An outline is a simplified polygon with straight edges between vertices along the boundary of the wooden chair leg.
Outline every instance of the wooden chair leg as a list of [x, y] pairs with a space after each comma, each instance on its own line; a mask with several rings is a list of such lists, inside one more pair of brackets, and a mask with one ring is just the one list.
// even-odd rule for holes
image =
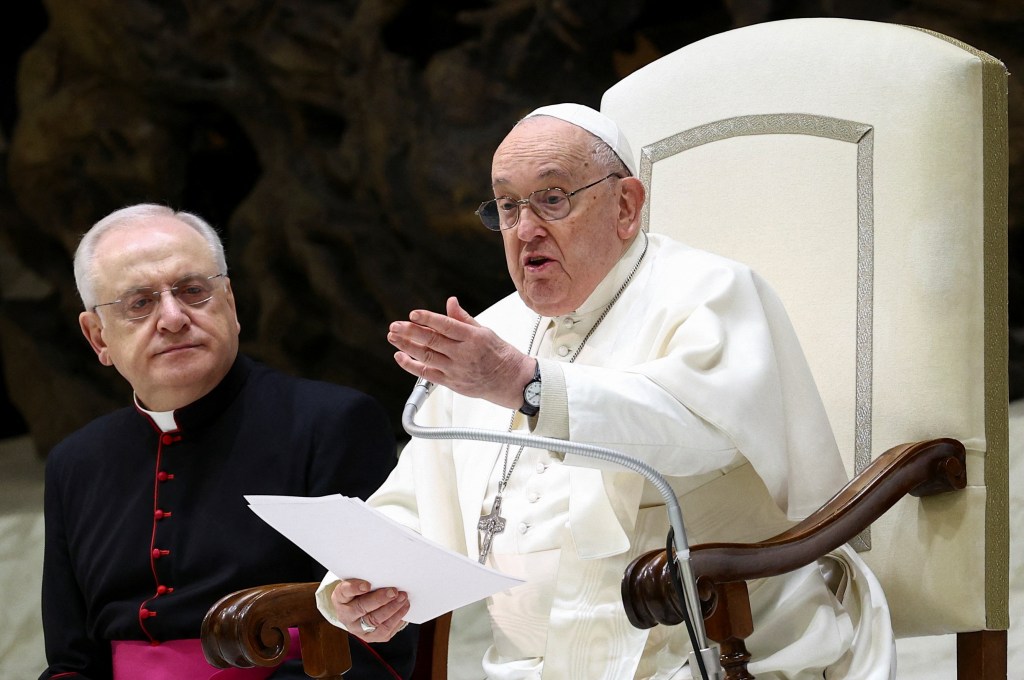
[[1007, 630], [983, 630], [980, 631], [957, 633], [957, 680], [1007, 680]]
[[[747, 584], [743, 581], [717, 584], [711, 586], [713, 594], [708, 600], [702, 603], [705, 608], [704, 621], [707, 637], [720, 645], [720, 664], [725, 674], [725, 680], [755, 680], [746, 667], [751, 657], [745, 646], [744, 640], [753, 632], [753, 628]], [[701, 593], [702, 600], [706, 593]]]
[[420, 625], [416, 662], [411, 680], [447, 680], [448, 643], [452, 613], [449, 612]]

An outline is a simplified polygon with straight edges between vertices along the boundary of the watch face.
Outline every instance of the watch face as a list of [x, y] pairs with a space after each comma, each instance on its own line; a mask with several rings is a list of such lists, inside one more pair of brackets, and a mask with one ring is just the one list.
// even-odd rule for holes
[[540, 381], [532, 381], [526, 385], [524, 392], [524, 399], [530, 405], [539, 407], [541, 398], [541, 385]]

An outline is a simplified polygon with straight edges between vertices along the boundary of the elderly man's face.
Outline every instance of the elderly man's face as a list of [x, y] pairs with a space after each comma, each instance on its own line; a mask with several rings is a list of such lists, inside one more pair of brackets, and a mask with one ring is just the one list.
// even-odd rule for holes
[[[81, 313], [80, 320], [82, 329], [103, 365], [113, 365], [131, 385], [145, 406], [154, 410], [170, 410], [188, 404], [209, 392], [227, 373], [237, 354], [240, 328], [229, 280], [223, 277], [213, 279], [213, 297], [207, 302], [194, 306], [184, 305], [169, 293], [160, 294], [156, 309], [150, 316], [134, 321], [123, 319], [114, 305]], [[96, 247], [97, 297], [102, 303], [118, 299], [124, 291], [141, 287], [164, 290], [188, 275], [211, 276], [219, 273], [206, 241], [194, 229], [170, 217], [161, 217], [128, 226], [116, 227], [101, 237]]]
[[[579, 308], [621, 256], [635, 232], [635, 225], [629, 226], [623, 216], [621, 180], [613, 177], [573, 196], [571, 214], [560, 220], [547, 222], [539, 218], [530, 207], [522, 205], [518, 225], [502, 232], [509, 273], [522, 299], [533, 310], [546, 316], [566, 314]], [[570, 192], [602, 178], [609, 170], [596, 166], [590, 151], [594, 137], [577, 126], [548, 116], [525, 119], [511, 131], [495, 152], [492, 164], [493, 195], [520, 199], [539, 189], [557, 187]]]

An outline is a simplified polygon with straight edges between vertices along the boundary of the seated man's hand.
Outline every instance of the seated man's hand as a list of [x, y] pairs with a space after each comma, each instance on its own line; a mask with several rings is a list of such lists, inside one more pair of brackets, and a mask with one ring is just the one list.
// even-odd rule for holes
[[494, 331], [481, 325], [460, 305], [455, 297], [449, 297], [445, 315], [423, 310], [412, 310], [409, 321], [396, 321], [390, 324], [387, 340], [398, 349], [394, 358], [401, 368], [418, 377], [446, 387], [464, 396], [481, 398], [503, 407], [518, 408], [523, 402], [522, 388], [533, 378], [536, 361], [499, 337]]
[[410, 609], [407, 594], [394, 588], [371, 589], [371, 585], [367, 582], [359, 579], [347, 579], [340, 581], [331, 594], [331, 599], [337, 617], [350, 633], [368, 642], [383, 642], [391, 639], [393, 635], [404, 628], [406, 624], [403, 619]]

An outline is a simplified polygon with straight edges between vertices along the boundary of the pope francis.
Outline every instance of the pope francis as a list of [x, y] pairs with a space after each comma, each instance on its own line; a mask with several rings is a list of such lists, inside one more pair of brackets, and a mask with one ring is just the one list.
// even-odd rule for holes
[[[818, 507], [846, 482], [845, 472], [818, 393], [784, 309], [763, 279], [744, 266], [639, 228], [645, 193], [628, 146], [615, 122], [587, 106], [561, 104], [539, 108], [517, 123], [492, 156], [493, 196], [476, 211], [485, 226], [501, 234], [515, 292], [474, 318], [451, 297], [443, 314], [420, 309], [390, 326], [388, 337], [401, 368], [438, 386], [419, 412], [420, 423], [525, 432], [618, 450], [644, 461], [664, 475], [679, 497], [690, 542], [751, 540], [774, 534]], [[683, 626], [638, 630], [628, 623], [618, 590], [624, 569], [638, 554], [664, 546], [669, 523], [662, 498], [641, 475], [573, 454], [475, 441], [414, 439], [370, 504], [407, 527], [526, 582], [454, 614], [448, 677], [498, 680], [565, 679], [690, 678], [688, 637]], [[755, 631], [746, 641], [753, 658], [749, 669], [758, 679], [894, 678], [893, 640], [887, 604], [876, 580], [852, 550], [841, 550], [796, 572], [750, 584]], [[386, 584], [370, 584], [355, 574], [327, 574], [318, 592], [318, 606], [330, 620], [369, 642], [385, 641], [404, 626], [408, 595]]]

